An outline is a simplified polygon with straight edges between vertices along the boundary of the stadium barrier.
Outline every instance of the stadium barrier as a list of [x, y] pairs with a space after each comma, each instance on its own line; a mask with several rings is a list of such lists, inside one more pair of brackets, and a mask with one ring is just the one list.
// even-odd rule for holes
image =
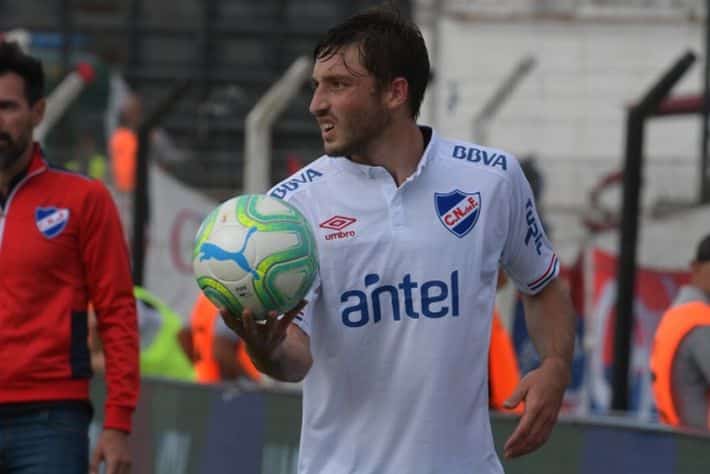
[[[144, 378], [138, 407], [134, 417], [134, 433], [130, 442], [134, 457], [133, 474], [293, 474], [296, 468], [301, 411], [300, 395], [291, 391], [272, 389], [264, 391], [248, 383], [229, 385], [202, 385]], [[684, 433], [657, 425], [640, 423], [622, 418], [600, 418], [562, 417], [547, 444], [537, 452], [516, 460], [503, 462], [506, 474], [542, 473], [549, 474], [693, 474], [710, 472], [710, 435]], [[90, 434], [93, 445], [100, 430], [105, 389], [104, 381], [97, 376], [92, 385], [92, 400], [96, 411]], [[495, 413], [492, 417], [494, 437], [499, 454], [506, 439], [514, 430], [516, 418]]]

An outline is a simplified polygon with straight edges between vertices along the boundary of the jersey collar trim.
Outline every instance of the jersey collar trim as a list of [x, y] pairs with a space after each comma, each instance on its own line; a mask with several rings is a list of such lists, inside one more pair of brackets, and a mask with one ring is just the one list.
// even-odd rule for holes
[[[429, 140], [415, 171], [407, 180], [411, 180], [421, 174], [426, 165], [433, 159], [436, 152], [438, 137], [434, 129], [427, 126], [419, 126], [425, 136], [429, 135]], [[377, 169], [383, 169], [380, 167], [357, 163], [344, 156], [331, 157], [340, 168], [345, 171], [351, 173], [366, 176], [370, 176], [373, 171]]]
[[429, 140], [425, 148], [416, 170], [409, 179], [413, 179], [421, 174], [426, 166], [432, 161], [436, 153], [438, 137], [434, 129], [426, 126], [420, 126], [420, 128], [425, 137], [429, 135]]
[[33, 152], [33, 156], [28, 167], [26, 171], [26, 175], [33, 175], [46, 170], [47, 168], [47, 164], [44, 158], [44, 154], [39, 144], [35, 142]]

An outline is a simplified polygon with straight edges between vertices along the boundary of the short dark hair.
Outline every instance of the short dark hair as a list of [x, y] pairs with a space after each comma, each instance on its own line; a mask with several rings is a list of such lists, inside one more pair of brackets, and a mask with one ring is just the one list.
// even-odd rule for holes
[[696, 251], [695, 262], [705, 262], [710, 261], [710, 234], [708, 234], [699, 243]]
[[313, 55], [314, 61], [330, 58], [349, 45], [358, 44], [363, 66], [374, 76], [378, 86], [384, 87], [397, 77], [404, 77], [409, 85], [409, 102], [411, 115], [414, 119], [419, 115], [419, 111], [430, 76], [430, 64], [427, 49], [421, 31], [414, 23], [406, 19], [395, 9], [390, 7], [377, 7], [351, 17], [342, 23], [330, 29], [316, 46]]
[[0, 40], [0, 74], [14, 73], [20, 76], [24, 82], [25, 97], [30, 105], [34, 105], [36, 102], [44, 97], [45, 79], [41, 62], [37, 59], [24, 52], [16, 42], [9, 42]]

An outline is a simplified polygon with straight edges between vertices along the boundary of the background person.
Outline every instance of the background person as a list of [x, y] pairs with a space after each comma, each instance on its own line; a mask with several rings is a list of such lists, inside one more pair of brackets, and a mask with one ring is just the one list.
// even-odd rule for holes
[[651, 355], [652, 388], [657, 408], [662, 422], [675, 426], [683, 426], [706, 430], [710, 430], [710, 234], [699, 243], [694, 260], [691, 264], [691, 278], [689, 284], [681, 288], [672, 306], [662, 317], [655, 334]]
[[[137, 303], [138, 323], [140, 338], [140, 370], [142, 376], [158, 377], [186, 381], [195, 381], [195, 371], [192, 364], [187, 355], [183, 352], [178, 336], [182, 323], [180, 316], [169, 307], [158, 297], [143, 287], [135, 286], [134, 293]], [[91, 353], [92, 367], [95, 372], [105, 372], [105, 358], [101, 342], [97, 330], [93, 310], [90, 310], [89, 343]]]
[[81, 173], [95, 179], [106, 182], [107, 176], [107, 158], [97, 149], [96, 140], [90, 131], [85, 131], [79, 134], [78, 143], [76, 149], [77, 157], [66, 162], [65, 167], [70, 170]]
[[179, 337], [181, 347], [191, 360], [194, 366], [197, 381], [206, 384], [230, 380], [235, 380], [241, 377], [245, 377], [255, 382], [262, 382], [262, 375], [254, 366], [247, 353], [243, 342], [230, 330], [226, 326], [220, 317], [218, 309], [201, 291], [190, 315], [189, 324], [181, 329]]
[[143, 106], [138, 96], [133, 94], [126, 97], [119, 113], [119, 126], [114, 130], [109, 142], [111, 172], [115, 189], [119, 192], [127, 194], [133, 193], [135, 186], [138, 148], [138, 130], [143, 116]]
[[112, 474], [128, 472], [131, 462], [128, 449], [128, 435], [139, 389], [138, 335], [129, 261], [116, 208], [107, 189], [100, 181], [49, 166], [39, 145], [32, 140], [33, 129], [41, 122], [45, 107], [43, 70], [40, 61], [23, 53], [15, 43], [0, 43], [0, 230], [0, 345], [3, 363], [0, 370], [0, 472], [61, 474], [86, 472], [89, 463], [88, 429], [92, 414], [89, 398], [89, 380], [92, 374], [87, 339], [88, 325], [86, 309], [89, 301], [94, 302], [100, 335], [106, 351], [108, 391], [105, 408], [104, 426], [91, 459], [91, 472], [98, 472], [99, 463], [105, 462], [106, 472]]

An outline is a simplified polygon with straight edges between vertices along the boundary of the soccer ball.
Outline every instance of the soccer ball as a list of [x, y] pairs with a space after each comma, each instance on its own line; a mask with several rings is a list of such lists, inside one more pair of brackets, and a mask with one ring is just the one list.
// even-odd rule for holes
[[196, 234], [193, 255], [193, 268], [198, 285], [208, 298], [220, 309], [226, 309], [236, 316], [240, 316], [244, 308], [250, 308], [256, 320], [263, 320], [269, 311], [285, 312], [296, 306], [305, 296], [312, 285], [318, 270], [317, 250], [313, 233], [307, 220], [294, 206], [282, 200], [265, 195], [251, 194], [232, 198], [219, 205], [205, 218]]

